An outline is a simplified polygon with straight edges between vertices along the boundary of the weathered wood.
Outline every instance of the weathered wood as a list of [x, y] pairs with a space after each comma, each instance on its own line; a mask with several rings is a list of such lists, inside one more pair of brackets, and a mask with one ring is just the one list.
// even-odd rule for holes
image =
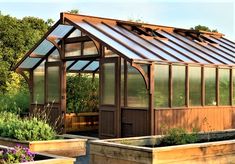
[[86, 143], [87, 139], [79, 139], [81, 138], [75, 139], [60, 139], [56, 140], [40, 141], [21, 141], [13, 139], [6, 138], [0, 137], [0, 145], [4, 145], [6, 146], [13, 147], [19, 144], [23, 146], [27, 147], [33, 152], [40, 152], [69, 157], [74, 157], [78, 156], [85, 155], [86, 151]]
[[[149, 145], [154, 141], [160, 140], [161, 136], [149, 136], [145, 137], [139, 137], [116, 139], [94, 141], [90, 143], [90, 164], [110, 164], [108, 163], [117, 164], [144, 164], [156, 164], [171, 163], [175, 164], [180, 163], [215, 163], [213, 162], [222, 163], [229, 163], [235, 161], [235, 140], [231, 140], [212, 142], [201, 143], [180, 145], [175, 146], [157, 147], [152, 148], [150, 147], [145, 147], [145, 145]], [[202, 134], [202, 138], [204, 136], [206, 134]]]

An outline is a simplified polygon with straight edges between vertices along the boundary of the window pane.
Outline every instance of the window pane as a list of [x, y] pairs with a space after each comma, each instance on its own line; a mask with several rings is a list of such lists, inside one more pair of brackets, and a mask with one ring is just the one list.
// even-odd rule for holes
[[189, 76], [189, 105], [192, 106], [200, 106], [201, 104], [201, 67], [189, 67], [189, 74], [188, 72]]
[[230, 70], [228, 69], [219, 69], [219, 105], [230, 105]]
[[44, 104], [44, 78], [45, 72], [44, 68], [45, 70], [44, 61], [42, 64], [33, 71], [33, 103], [40, 104]]
[[48, 74], [47, 76], [48, 80], [47, 84], [48, 94], [48, 99], [47, 97], [48, 102], [59, 102], [60, 88], [59, 67], [57, 66], [51, 66], [47, 68], [47, 72]]
[[48, 61], [51, 62], [56, 61], [60, 61], [60, 55], [58, 50], [56, 48], [48, 57]]
[[233, 104], [235, 107], [235, 69], [233, 69]]
[[94, 43], [92, 42], [94, 41], [90, 41], [88, 42], [84, 42], [84, 50], [83, 54], [86, 55], [94, 55], [98, 54], [97, 49]]
[[175, 107], [185, 106], [185, 66], [172, 66], [172, 73], [173, 89], [172, 102], [172, 106]]
[[102, 103], [105, 104], [109, 104], [114, 105], [115, 103], [115, 63], [104, 63], [102, 67], [103, 67], [103, 80], [102, 95], [103, 95], [102, 99]]
[[66, 44], [65, 47], [65, 55], [66, 57], [75, 56], [80, 56], [81, 54], [81, 43], [69, 43], [71, 44]]
[[[139, 72], [139, 71], [132, 67], [128, 64], [128, 68], [127, 83], [127, 105], [130, 107], [148, 107], [148, 94], [145, 83], [143, 78]], [[145, 67], [146, 69], [146, 66]]]
[[214, 105], [218, 104], [216, 102], [216, 69], [214, 68], [205, 68], [204, 70], [205, 86], [205, 105]]
[[124, 81], [124, 60], [125, 59], [121, 58], [121, 106], [124, 106], [124, 84], [125, 86]]
[[154, 106], [157, 107], [169, 107], [169, 66], [167, 65], [157, 65], [156, 64], [154, 73], [155, 77], [154, 81], [155, 83], [155, 88], [154, 97], [155, 95], [154, 102]]

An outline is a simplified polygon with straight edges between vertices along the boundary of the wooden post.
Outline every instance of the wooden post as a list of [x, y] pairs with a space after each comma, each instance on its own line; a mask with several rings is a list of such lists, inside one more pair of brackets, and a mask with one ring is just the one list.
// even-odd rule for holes
[[151, 65], [149, 67], [149, 108], [150, 112], [149, 112], [150, 114], [149, 119], [150, 117], [149, 121], [150, 119], [150, 135], [155, 135], [155, 119], [154, 104], [154, 65], [152, 62]]

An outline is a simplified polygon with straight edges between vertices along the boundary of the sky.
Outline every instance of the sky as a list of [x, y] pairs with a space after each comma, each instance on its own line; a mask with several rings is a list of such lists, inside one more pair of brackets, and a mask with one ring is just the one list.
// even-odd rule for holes
[[8, 14], [15, 17], [20, 18], [27, 16], [33, 16], [45, 19], [46, 20], [51, 18], [55, 21], [59, 19], [59, 13], [68, 11], [74, 9], [78, 9], [80, 14], [89, 15], [127, 20], [128, 19], [140, 19], [145, 22], [153, 24], [185, 28], [193, 27], [200, 24], [207, 26], [211, 29], [215, 29], [224, 34], [226, 37], [235, 41], [235, 0], [0, 0], [0, 12], [5, 15]]

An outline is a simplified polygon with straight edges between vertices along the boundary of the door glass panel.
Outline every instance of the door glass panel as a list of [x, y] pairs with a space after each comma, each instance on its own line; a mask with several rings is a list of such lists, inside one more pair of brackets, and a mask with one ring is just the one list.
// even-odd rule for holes
[[205, 86], [205, 105], [214, 105], [218, 104], [216, 102], [216, 69], [214, 68], [205, 68], [204, 70]]
[[115, 63], [105, 63], [102, 65], [103, 71], [103, 77], [102, 98], [102, 104], [106, 104], [113, 105], [115, 104]]
[[48, 94], [47, 101], [50, 102], [59, 102], [60, 88], [60, 84], [59, 67], [57, 66], [49, 66], [47, 69], [47, 74], [48, 72], [47, 79], [48, 80], [47, 83]]
[[44, 81], [45, 69], [44, 61], [42, 64], [33, 71], [33, 103], [38, 104], [44, 104], [44, 85], [45, 79]]

